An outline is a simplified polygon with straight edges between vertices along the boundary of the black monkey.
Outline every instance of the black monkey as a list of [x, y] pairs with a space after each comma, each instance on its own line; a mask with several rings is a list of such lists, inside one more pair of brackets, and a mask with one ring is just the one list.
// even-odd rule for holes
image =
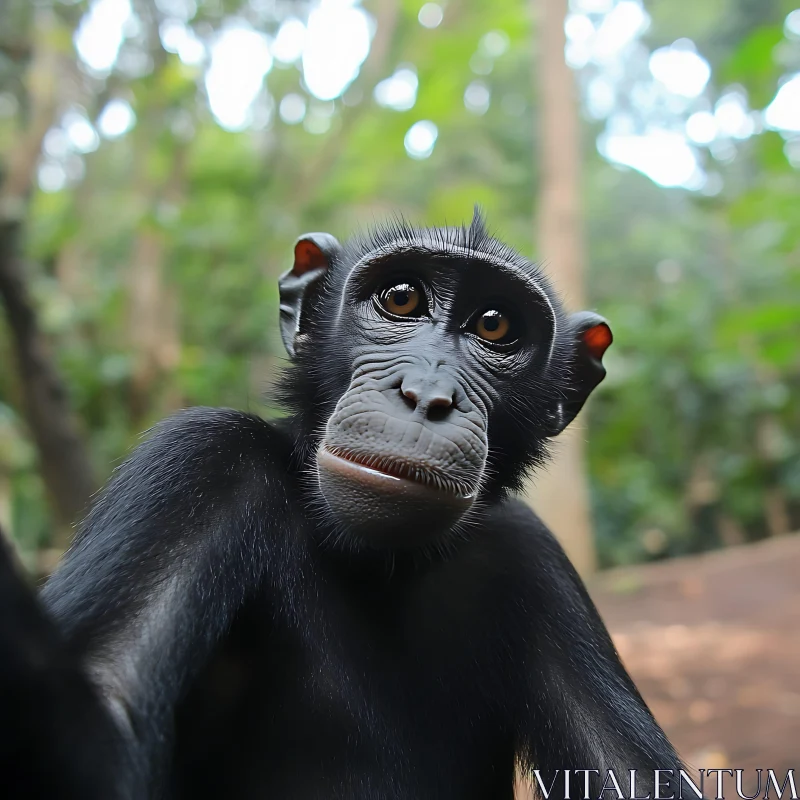
[[[487, 232], [478, 213], [469, 227], [420, 229], [393, 223], [342, 246], [329, 234], [308, 234], [297, 241], [293, 268], [281, 278], [281, 334], [291, 358], [280, 393], [291, 414], [276, 424], [233, 410], [189, 409], [163, 422], [119, 469], [95, 504], [61, 565], [40, 595], [57, 631], [39, 619], [41, 650], [0, 682], [0, 704], [15, 692], [17, 712], [1, 726], [50, 726], [46, 747], [17, 748], [19, 763], [34, 763], [84, 798], [278, 798], [282, 800], [487, 800], [511, 797], [515, 765], [539, 769], [547, 789], [557, 770], [639, 770], [639, 795], [653, 791], [653, 769], [680, 770], [681, 763], [629, 678], [583, 585], [552, 535], [526, 506], [511, 497], [529, 468], [543, 462], [547, 443], [570, 423], [605, 373], [601, 359], [612, 338], [607, 322], [590, 312], [567, 316], [541, 271]], [[97, 747], [97, 773], [68, 772], [49, 750]], [[24, 677], [38, 671], [53, 708], [37, 700], [35, 720], [23, 713], [38, 685]], [[20, 641], [19, 623], [0, 622], [0, 659]], [[571, 776], [572, 799], [583, 794], [584, 772]], [[564, 797], [564, 779], [557, 777], [549, 797]], [[589, 786], [597, 798], [603, 780], [592, 772]], [[78, 707], [74, 729], [61, 709]], [[0, 575], [10, 592], [14, 576]]]

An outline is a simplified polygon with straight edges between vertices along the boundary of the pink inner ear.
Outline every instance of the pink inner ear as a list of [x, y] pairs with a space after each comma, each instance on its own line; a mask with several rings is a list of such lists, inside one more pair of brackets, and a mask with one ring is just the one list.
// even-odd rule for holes
[[612, 334], [610, 328], [605, 324], [599, 324], [588, 329], [582, 336], [583, 341], [594, 358], [601, 359], [613, 340]]
[[318, 246], [313, 242], [309, 240], [301, 240], [296, 244], [294, 254], [294, 264], [292, 272], [295, 276], [300, 276], [311, 270], [329, 266], [327, 260], [324, 254]]

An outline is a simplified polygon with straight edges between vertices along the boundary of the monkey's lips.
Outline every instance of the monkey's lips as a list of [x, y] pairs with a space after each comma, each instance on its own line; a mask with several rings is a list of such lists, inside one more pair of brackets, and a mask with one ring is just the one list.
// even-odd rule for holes
[[335, 453], [324, 445], [318, 450], [317, 461], [320, 468], [333, 471], [351, 479], [359, 481], [383, 491], [416, 492], [436, 495], [437, 499], [446, 496], [471, 504], [475, 497], [475, 491], [455, 481], [440, 476], [430, 469], [400, 460], [371, 459], [337, 449]]
[[401, 461], [372, 460], [367, 463], [348, 452], [332, 451], [324, 445], [317, 452], [319, 487], [329, 507], [338, 520], [360, 537], [381, 546], [408, 547], [423, 545], [452, 527], [473, 504], [476, 493], [424, 469]]

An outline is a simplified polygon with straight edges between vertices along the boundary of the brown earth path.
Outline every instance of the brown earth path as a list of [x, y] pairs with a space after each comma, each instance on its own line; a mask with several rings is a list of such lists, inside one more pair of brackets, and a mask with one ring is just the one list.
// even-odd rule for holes
[[601, 573], [589, 584], [591, 592], [611, 632], [623, 660], [653, 712], [685, 759], [697, 768], [771, 768], [784, 772], [793, 767], [800, 790], [800, 534], [699, 556]]

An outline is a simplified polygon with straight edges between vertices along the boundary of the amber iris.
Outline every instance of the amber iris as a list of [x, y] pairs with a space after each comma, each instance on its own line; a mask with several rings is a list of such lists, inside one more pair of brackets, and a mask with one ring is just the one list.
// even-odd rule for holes
[[496, 310], [487, 310], [478, 318], [475, 330], [478, 336], [483, 339], [490, 342], [502, 342], [508, 335], [511, 327], [509, 318], [501, 312]]
[[413, 284], [407, 283], [399, 283], [382, 291], [379, 295], [379, 300], [382, 306], [390, 313], [397, 316], [409, 316], [421, 313], [423, 309], [423, 296], [421, 290]]

